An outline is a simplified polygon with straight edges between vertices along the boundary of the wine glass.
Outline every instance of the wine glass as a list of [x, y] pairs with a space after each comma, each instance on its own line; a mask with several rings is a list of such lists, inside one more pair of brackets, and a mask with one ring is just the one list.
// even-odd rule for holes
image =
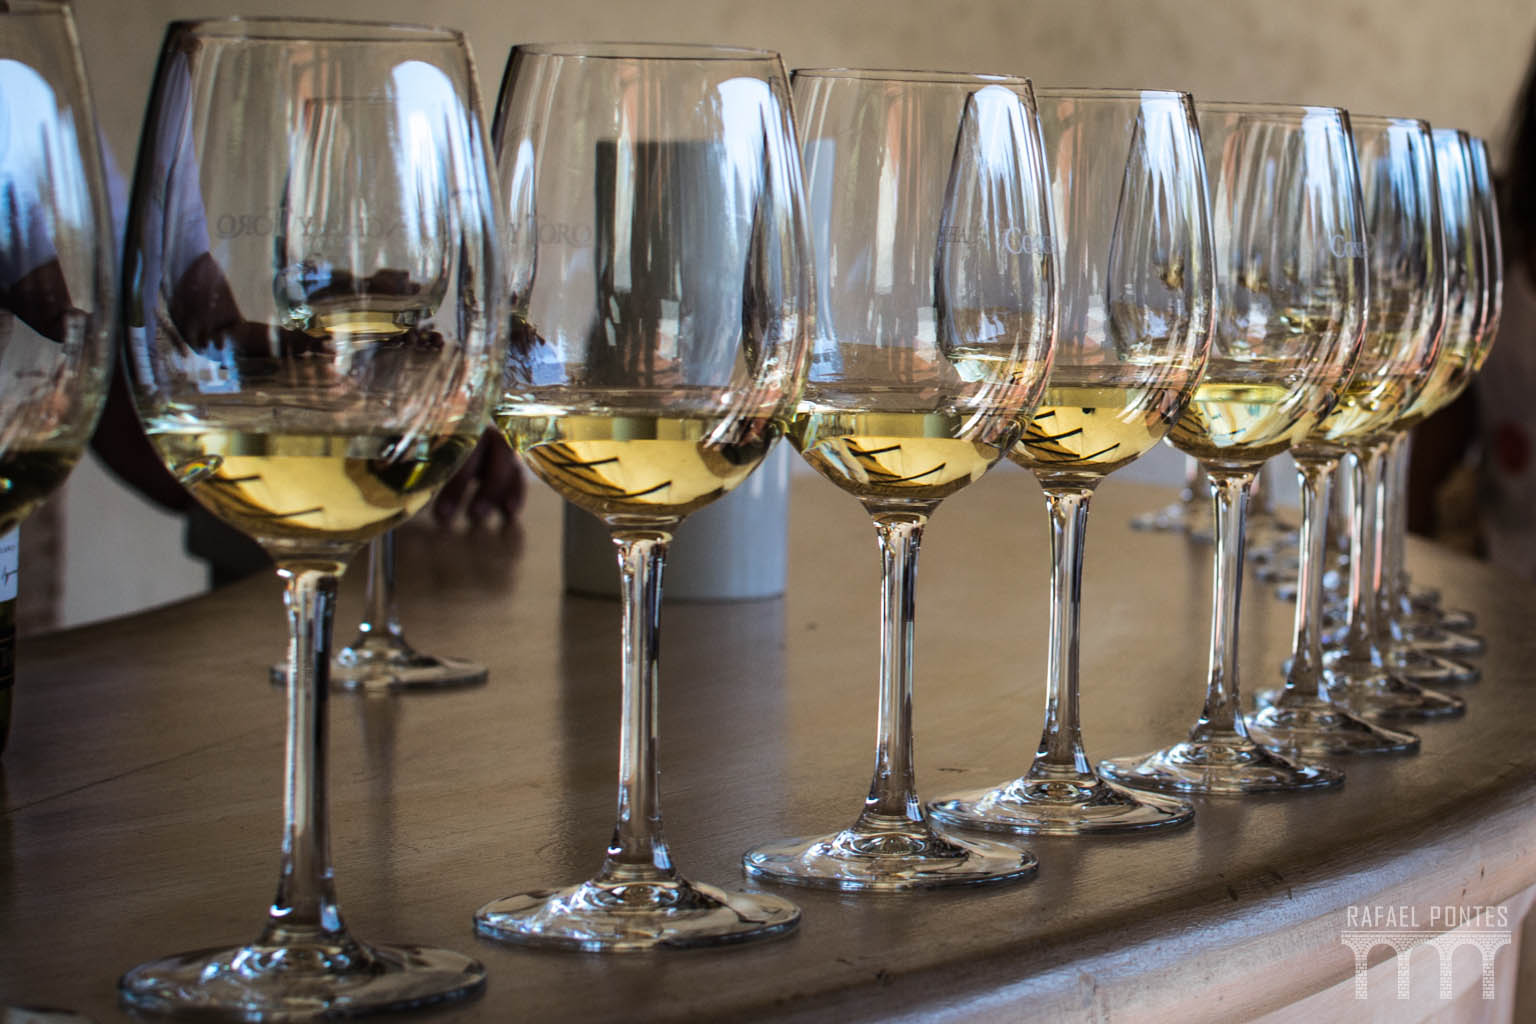
[[[1250, 723], [1251, 734], [1267, 747], [1297, 756], [1414, 751], [1420, 744], [1417, 736], [1377, 725], [1330, 702], [1323, 669], [1322, 574], [1326, 556], [1324, 538], [1332, 479], [1339, 460], [1350, 447], [1368, 444], [1383, 435], [1412, 408], [1444, 359], [1434, 304], [1423, 301], [1419, 282], [1434, 282], [1445, 272], [1431, 233], [1437, 229], [1434, 157], [1414, 125], [1366, 119], [1355, 130], [1367, 239], [1366, 265], [1371, 298], [1364, 325], [1365, 339], [1351, 379], [1335, 409], [1293, 451], [1301, 487], [1304, 546], [1297, 603], [1295, 641], [1282, 692]], [[1362, 577], [1361, 600], [1369, 596]]]
[[0, 8], [0, 548], [9, 548], [9, 571], [0, 574], [0, 600], [7, 603], [0, 634], [0, 747], [4, 747], [10, 712], [15, 627], [9, 604], [16, 596], [16, 526], [63, 482], [89, 442], [105, 398], [112, 365], [110, 322], [115, 307], [114, 246], [96, 124], [69, 7], [58, 2], [19, 0]]
[[254, 18], [172, 23], [165, 38], [145, 127], [125, 248], [125, 322], [136, 406], [151, 440], [167, 465], [201, 504], [263, 544], [285, 582], [290, 633], [284, 819], [280, 880], [262, 933], [252, 944], [183, 954], [134, 967], [119, 982], [123, 1000], [136, 1009], [246, 1020], [291, 1020], [409, 1007], [475, 992], [484, 984], [484, 968], [472, 958], [443, 949], [363, 944], [344, 925], [332, 884], [326, 804], [326, 716], [332, 615], [339, 573], [361, 545], [421, 509], [475, 443], [486, 420], [500, 361], [495, 192], [469, 49], [460, 33], [437, 29], [328, 21]]
[[1366, 294], [1360, 188], [1346, 117], [1336, 108], [1200, 103], [1198, 107], [1208, 169], [1212, 182], [1217, 281], [1217, 323], [1205, 376], [1170, 435], [1177, 446], [1201, 459], [1210, 477], [1216, 524], [1209, 679], [1204, 709], [1186, 741], [1154, 753], [1104, 762], [1099, 771], [1122, 784], [1173, 791], [1233, 794], [1332, 785], [1342, 781], [1341, 773], [1321, 765], [1294, 763], [1259, 746], [1248, 736], [1240, 703], [1238, 672], [1238, 614], [1241, 593], [1245, 512], [1250, 486], [1261, 464], [1305, 438], [1332, 409], [1349, 376], [1360, 345]]
[[779, 56], [767, 51], [703, 46], [576, 44], [516, 47], [504, 76], [495, 133], [510, 256], [511, 342], [497, 422], [532, 471], [571, 503], [600, 518], [613, 537], [622, 584], [624, 658], [617, 823], [599, 874], [577, 886], [518, 894], [486, 904], [474, 916], [481, 935], [513, 942], [597, 952], [714, 945], [780, 934], [798, 923], [799, 908], [776, 895], [720, 889], [680, 877], [662, 831], [656, 759], [658, 634], [662, 568], [673, 531], [685, 516], [737, 487], [761, 463], [794, 405], [808, 359], [812, 296], [803, 193], [788, 86]]
[[1013, 445], [1047, 378], [1056, 294], [1049, 193], [1034, 96], [1026, 79], [982, 75], [837, 69], [796, 71], [794, 81], [816, 245], [819, 320], [811, 371], [789, 435], [814, 469], [859, 500], [873, 521], [882, 561], [881, 646], [875, 769], [862, 812], [850, 827], [830, 834], [765, 842], [744, 854], [747, 874], [792, 884], [873, 891], [995, 882], [1033, 876], [1034, 855], [1000, 842], [956, 840], [932, 827], [916, 794], [911, 716], [917, 555], [926, 522], [942, 500], [980, 477]]
[[1033, 762], [1025, 775], [1003, 784], [946, 798], [929, 805], [934, 818], [946, 824], [997, 831], [1066, 834], [1122, 831], [1180, 824], [1193, 818], [1190, 804], [1173, 796], [1133, 792], [1098, 778], [1083, 748], [1078, 713], [1079, 613], [1084, 539], [1091, 493], [1108, 474], [1140, 457], [1167, 433], [1193, 392], [1208, 354], [1213, 306], [1213, 257], [1205, 167], [1192, 97], [1176, 92], [1042, 89], [1037, 93], [1055, 204], [1055, 233], [1061, 277], [1057, 335], [1046, 393], [1008, 457], [1032, 472], [1044, 491], [1052, 539], [1051, 612], [1047, 653], [1045, 726]]
[[1445, 686], [1478, 678], [1476, 668], [1452, 658], [1482, 651], [1482, 638], [1464, 631], [1475, 624], [1469, 612], [1444, 613], [1435, 602], [1421, 608], [1413, 599], [1403, 561], [1406, 514], [1408, 430], [1453, 402], [1463, 393], [1491, 349], [1500, 312], [1502, 257], [1496, 210], [1483, 142], [1448, 128], [1433, 132], [1447, 235], [1449, 278], [1445, 354], [1432, 383], [1412, 410], [1393, 446], [1389, 495], [1386, 582], [1392, 589], [1387, 604], [1393, 638], [1392, 663], [1412, 681]]
[[1355, 455], [1349, 614], [1345, 634], [1338, 647], [1326, 655], [1326, 684], [1332, 703], [1364, 718], [1415, 718], [1461, 714], [1466, 706], [1460, 698], [1419, 687], [1392, 664], [1389, 622], [1390, 562], [1385, 524], [1391, 502], [1386, 486], [1388, 455], [1394, 437], [1401, 436], [1424, 395], [1440, 395], [1446, 369], [1468, 353], [1456, 336], [1449, 290], [1455, 262], [1447, 259], [1450, 248], [1477, 247], [1470, 233], [1475, 212], [1463, 185], [1447, 194], [1441, 176], [1457, 173], [1450, 162], [1437, 173], [1437, 151], [1428, 124], [1409, 118], [1355, 117], [1354, 132], [1363, 174], [1374, 175], [1377, 196], [1394, 189], [1405, 198], [1416, 190], [1410, 228], [1371, 239], [1378, 252], [1372, 263], [1381, 272], [1371, 300], [1380, 310], [1378, 321], [1395, 330], [1437, 338], [1437, 351], [1409, 406], [1366, 436], [1352, 438], [1347, 445]]
[[[331, 685], [337, 690], [371, 692], [432, 689], [479, 685], [487, 680], [487, 668], [470, 660], [421, 652], [406, 641], [398, 610], [395, 572], [396, 550], [394, 529], [369, 542], [367, 549], [367, 570], [364, 601], [365, 608], [357, 637], [334, 655], [330, 671]], [[287, 663], [273, 665], [269, 674], [276, 685], [287, 684]]]

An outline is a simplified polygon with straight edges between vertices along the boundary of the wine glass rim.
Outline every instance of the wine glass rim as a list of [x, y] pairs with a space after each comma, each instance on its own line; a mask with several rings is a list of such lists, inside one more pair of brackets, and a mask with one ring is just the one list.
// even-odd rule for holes
[[764, 60], [779, 60], [777, 51], [762, 48], [701, 43], [644, 41], [554, 41], [517, 44], [511, 52], [540, 56], [604, 60], [617, 59], [717, 61]]
[[1195, 99], [1197, 112], [1203, 112], [1260, 115], [1273, 118], [1290, 118], [1301, 119], [1309, 116], [1328, 115], [1354, 120], [1354, 116], [1343, 107], [1312, 104], [1297, 104], [1270, 102], [1256, 102], [1233, 100], [1209, 100]]
[[1433, 131], [1428, 121], [1421, 118], [1404, 116], [1351, 113], [1350, 118], [1352, 123], [1356, 126], [1365, 126], [1375, 128], [1398, 127], [1409, 127], [1421, 130], [1427, 134]]
[[918, 69], [895, 69], [827, 67], [794, 68], [792, 77], [835, 78], [875, 81], [926, 82], [938, 84], [988, 84], [1011, 85], [1032, 85], [1027, 77], [999, 73], [942, 71]]
[[1068, 98], [1095, 101], [1164, 99], [1179, 102], [1194, 102], [1193, 94], [1183, 90], [1150, 88], [1082, 87], [1051, 85], [1036, 85], [1035, 91], [1038, 98]]
[[443, 26], [354, 19], [339, 19], [312, 17], [238, 16], [179, 20], [169, 23], [168, 34], [175, 35], [186, 33], [234, 39], [333, 42], [464, 42], [463, 32]]

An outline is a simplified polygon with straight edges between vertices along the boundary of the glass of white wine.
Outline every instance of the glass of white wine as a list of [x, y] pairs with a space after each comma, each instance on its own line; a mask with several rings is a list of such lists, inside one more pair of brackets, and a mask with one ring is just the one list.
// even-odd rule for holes
[[1445, 273], [1431, 234], [1437, 229], [1434, 158], [1414, 126], [1368, 119], [1352, 131], [1361, 181], [1370, 300], [1364, 324], [1364, 341], [1350, 381], [1334, 410], [1292, 449], [1301, 487], [1304, 548], [1298, 588], [1295, 639], [1283, 689], [1251, 723], [1251, 733], [1266, 746], [1294, 756], [1403, 752], [1419, 749], [1419, 737], [1372, 723], [1329, 700], [1324, 672], [1322, 627], [1324, 547], [1330, 492], [1337, 464], [1349, 448], [1381, 436], [1413, 406], [1443, 360], [1434, 306], [1421, 301], [1421, 284]]
[[1044, 89], [1037, 93], [1053, 189], [1055, 234], [1061, 279], [1057, 330], [1047, 391], [1008, 457], [1031, 471], [1044, 491], [1052, 541], [1051, 610], [1046, 665], [1046, 722], [1029, 772], [1004, 784], [940, 799], [929, 806], [934, 818], [946, 824], [992, 831], [1059, 834], [1117, 832], [1182, 824], [1193, 817], [1192, 805], [1176, 796], [1136, 792], [1100, 780], [1083, 749], [1079, 716], [1079, 617], [1084, 542], [1091, 494], [1107, 475], [1139, 458], [1166, 435], [1192, 394], [1207, 359], [1213, 311], [1213, 252], [1205, 166], [1192, 97], [1178, 92]]
[[[112, 369], [111, 320], [116, 307], [114, 244], [95, 118], [68, 5], [47, 0], [18, 0], [0, 7], [0, 542], [15, 558], [17, 525], [64, 481], [89, 442], [104, 401]], [[4, 748], [11, 709], [16, 582], [13, 561], [0, 574], [0, 749]]]
[[1367, 717], [1411, 719], [1461, 714], [1466, 706], [1460, 697], [1423, 688], [1415, 677], [1420, 672], [1440, 675], [1439, 682], [1456, 681], [1452, 663], [1433, 654], [1422, 657], [1431, 664], [1411, 666], [1393, 651], [1392, 604], [1401, 564], [1393, 559], [1391, 522], [1398, 492], [1389, 486], [1393, 465], [1392, 451], [1428, 410], [1449, 397], [1472, 375], [1472, 353], [1482, 315], [1483, 292], [1478, 278], [1483, 254], [1465, 136], [1451, 133], [1438, 143], [1425, 122], [1404, 118], [1357, 118], [1356, 135], [1363, 161], [1375, 138], [1394, 139], [1393, 148], [1419, 151], [1433, 207], [1419, 227], [1418, 248], [1427, 251], [1415, 261], [1400, 254], [1392, 278], [1372, 300], [1388, 306], [1397, 319], [1438, 339], [1437, 354], [1411, 404], [1373, 435], [1352, 446], [1356, 456], [1356, 473], [1353, 560], [1360, 560], [1360, 571], [1351, 573], [1350, 612], [1345, 636], [1328, 659], [1328, 684], [1335, 703]]
[[280, 879], [264, 931], [250, 944], [183, 954], [140, 965], [120, 979], [121, 997], [134, 1009], [244, 1020], [295, 1020], [409, 1007], [475, 992], [484, 984], [484, 968], [471, 957], [438, 948], [363, 944], [344, 925], [333, 888], [326, 806], [326, 717], [332, 613], [339, 574], [360, 546], [420, 510], [470, 450], [486, 424], [501, 356], [495, 191], [471, 56], [461, 34], [439, 29], [310, 20], [234, 19], [173, 23], [165, 39], [145, 127], [125, 248], [124, 320], [135, 401], [149, 437], [167, 465], [201, 504], [263, 545], [285, 581], [290, 632], [284, 818]]
[[1261, 464], [1307, 437], [1338, 401], [1360, 348], [1367, 287], [1361, 196], [1354, 153], [1344, 112], [1331, 108], [1200, 102], [1197, 106], [1212, 189], [1217, 276], [1217, 318], [1206, 374], [1170, 435], [1175, 445], [1200, 459], [1209, 473], [1216, 527], [1209, 673], [1204, 707], [1187, 740], [1151, 754], [1105, 761], [1099, 771], [1122, 784], [1170, 791], [1231, 794], [1337, 785], [1343, 775], [1323, 765], [1295, 763], [1260, 746], [1248, 736], [1241, 706], [1238, 673], [1238, 616], [1241, 594], [1245, 512], [1251, 484]]
[[859, 500], [872, 518], [882, 558], [881, 642], [876, 755], [873, 779], [858, 820], [841, 832], [762, 843], [743, 856], [748, 874], [791, 884], [874, 891], [994, 882], [1033, 876], [1036, 858], [1014, 845], [955, 839], [932, 826], [916, 793], [912, 730], [914, 624], [917, 558], [924, 526], [941, 501], [981, 477], [1014, 442], [1046, 381], [1056, 292], [1047, 177], [1033, 93], [1026, 79], [982, 75], [846, 70], [801, 70], [794, 75], [816, 249], [818, 328], [811, 371], [789, 435], [814, 469]]
[[1393, 663], [1409, 680], [1434, 686], [1473, 681], [1480, 675], [1475, 667], [1456, 659], [1483, 651], [1484, 639], [1468, 631], [1476, 623], [1468, 612], [1445, 612], [1435, 602], [1423, 608], [1413, 598], [1404, 561], [1407, 508], [1408, 438], [1413, 427], [1457, 400], [1486, 360], [1496, 333], [1502, 302], [1502, 252], [1495, 201], [1483, 141], [1450, 128], [1433, 131], [1447, 241], [1448, 296], [1443, 356], [1432, 379], [1392, 442], [1388, 482], [1384, 582], [1390, 589], [1387, 599]]
[[600, 518], [612, 536], [621, 581], [623, 662], [618, 811], [614, 832], [599, 873], [579, 885], [516, 894], [484, 905], [474, 917], [481, 935], [520, 944], [605, 952], [716, 945], [781, 934], [799, 922], [799, 908], [781, 897], [688, 881], [675, 868], [662, 828], [657, 769], [658, 634], [662, 571], [674, 530], [687, 515], [735, 489], [759, 465], [780, 433], [803, 381], [811, 334], [812, 295], [803, 191], [788, 85], [779, 56], [768, 51], [704, 46], [582, 43], [517, 47], [503, 81], [495, 133], [507, 230], [511, 341], [497, 422], [532, 471], [572, 504]]

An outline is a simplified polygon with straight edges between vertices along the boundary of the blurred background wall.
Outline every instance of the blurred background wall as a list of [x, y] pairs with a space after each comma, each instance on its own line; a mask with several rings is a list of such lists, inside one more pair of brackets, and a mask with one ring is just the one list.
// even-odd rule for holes
[[[609, 39], [735, 43], [779, 50], [788, 67], [832, 65], [1010, 72], [1030, 75], [1037, 84], [1176, 88], [1204, 97], [1343, 105], [1359, 112], [1420, 115], [1441, 126], [1459, 126], [1490, 139], [1498, 161], [1511, 102], [1536, 44], [1536, 4], [1529, 0], [1239, 0], [859, 0], [780, 0], [770, 3], [693, 0], [565, 0], [541, 4], [485, 0], [207, 0], [74, 0], [79, 32], [104, 131], [123, 174], [131, 174], [143, 110], [165, 22], [179, 18], [256, 14], [431, 22], [463, 28], [477, 56], [485, 104], [493, 104], [505, 54], [519, 41]], [[205, 583], [202, 567], [182, 554], [180, 523], [126, 490], [92, 461], [80, 467], [62, 495], [62, 625], [79, 623], [196, 593]], [[1141, 478], [1177, 479], [1179, 460], [1161, 448], [1136, 467]]]

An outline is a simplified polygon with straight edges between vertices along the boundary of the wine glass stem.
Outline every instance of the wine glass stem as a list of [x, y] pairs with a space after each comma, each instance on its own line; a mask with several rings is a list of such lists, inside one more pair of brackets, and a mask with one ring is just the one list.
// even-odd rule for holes
[[327, 716], [332, 621], [341, 565], [336, 563], [284, 561], [277, 568], [287, 585], [285, 600], [290, 631], [287, 684], [287, 724], [284, 803], [284, 830], [280, 881], [261, 943], [286, 946], [339, 936], [344, 930], [334, 891], [329, 845], [326, 796]]
[[1354, 664], [1380, 666], [1381, 660], [1376, 641], [1379, 620], [1377, 598], [1381, 581], [1382, 535], [1379, 504], [1386, 444], [1377, 442], [1360, 446], [1354, 450], [1353, 491], [1349, 601], [1349, 621], [1345, 643], [1345, 659]]
[[1238, 612], [1240, 605], [1244, 548], [1244, 523], [1254, 471], [1206, 466], [1213, 502], [1215, 547], [1214, 552], [1213, 588], [1214, 592], [1208, 687], [1204, 710], [1189, 736], [1192, 742], [1203, 742], [1218, 738], [1247, 737], [1241, 714], [1238, 678]]
[[1029, 778], [1091, 778], [1092, 771], [1082, 745], [1079, 712], [1079, 623], [1084, 539], [1092, 489], [1088, 487], [1060, 487], [1055, 485], [1044, 487], [1051, 531], [1052, 578], [1046, 680], [1046, 716], [1039, 748], [1029, 773]]
[[1384, 584], [1383, 602], [1385, 609], [1384, 629], [1392, 631], [1407, 584], [1405, 549], [1407, 526], [1407, 492], [1410, 443], [1410, 432], [1400, 431], [1390, 437], [1385, 469], [1382, 516], [1386, 530], [1382, 576]]
[[897, 821], [920, 822], [924, 817], [915, 792], [912, 732], [913, 667], [915, 592], [919, 547], [927, 515], [919, 513], [885, 512], [874, 515], [874, 524], [882, 556], [881, 648], [876, 763], [868, 798], [855, 830], [863, 826], [879, 829]]
[[662, 575], [671, 533], [658, 530], [624, 530], [613, 533], [620, 567], [623, 616], [622, 698], [619, 781], [617, 820], [598, 881], [611, 883], [666, 882], [676, 878], [662, 829], [656, 756], [658, 713], [657, 678]]
[[366, 579], [365, 614], [359, 628], [360, 638], [366, 638], [382, 632], [392, 639], [403, 639], [403, 631], [399, 619], [395, 593], [395, 531], [390, 531], [370, 542], [368, 549], [368, 570]]
[[1301, 553], [1297, 583], [1297, 601], [1291, 666], [1286, 678], [1282, 705], [1288, 696], [1326, 700], [1323, 671], [1321, 626], [1327, 531], [1332, 481], [1338, 462], [1337, 456], [1296, 452], [1294, 456], [1298, 474], [1301, 508], [1299, 548]]

